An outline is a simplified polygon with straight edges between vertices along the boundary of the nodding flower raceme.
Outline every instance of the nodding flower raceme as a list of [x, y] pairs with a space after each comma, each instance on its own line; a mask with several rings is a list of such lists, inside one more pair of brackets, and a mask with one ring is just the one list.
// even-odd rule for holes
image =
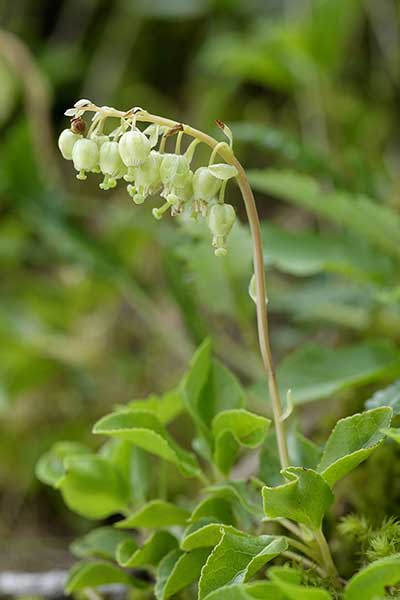
[[[158, 208], [154, 208], [152, 212], [156, 219], [160, 219], [169, 209], [172, 216], [187, 212], [192, 219], [205, 218], [212, 235], [212, 244], [218, 257], [227, 254], [226, 245], [227, 239], [236, 219], [234, 207], [224, 202], [225, 191], [228, 180], [237, 176], [238, 172], [232, 164], [214, 162], [220, 145], [228, 146], [224, 141], [213, 147], [208, 166], [201, 166], [193, 171], [191, 165], [196, 146], [202, 141], [189, 132], [193, 139], [181, 153], [181, 144], [185, 131], [183, 126], [178, 124], [171, 127], [146, 119], [147, 112], [142, 109], [133, 109], [124, 113], [108, 107], [98, 107], [87, 100], [80, 100], [64, 114], [71, 117], [71, 127], [61, 132], [58, 143], [62, 156], [68, 160], [72, 160], [79, 179], [86, 179], [88, 172], [103, 174], [103, 179], [99, 186], [103, 191], [115, 188], [119, 180], [126, 180], [128, 193], [136, 204], [141, 204], [151, 195], [158, 194], [166, 201]], [[177, 135], [174, 153], [164, 151], [167, 138]], [[84, 116], [87, 111], [95, 114], [88, 130]], [[151, 123], [143, 131], [137, 127], [136, 121]], [[119, 123], [115, 129], [105, 126], [117, 119]], [[229, 135], [230, 147], [232, 143], [230, 130], [224, 126]], [[158, 122], [169, 121], [158, 117]]]

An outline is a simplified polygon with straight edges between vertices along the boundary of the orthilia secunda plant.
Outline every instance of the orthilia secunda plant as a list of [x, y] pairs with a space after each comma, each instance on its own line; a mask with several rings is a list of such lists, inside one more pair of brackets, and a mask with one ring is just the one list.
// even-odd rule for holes
[[[65, 113], [73, 118], [70, 128], [61, 133], [58, 144], [65, 159], [72, 160], [79, 179], [85, 179], [88, 173], [102, 173], [101, 190], [110, 189], [122, 184], [136, 205], [144, 204], [149, 196], [159, 194], [164, 203], [152, 213], [159, 220], [167, 213], [205, 220], [211, 232], [214, 251], [218, 257], [226, 255], [228, 237], [236, 218], [233, 206], [225, 202], [228, 181], [236, 181], [244, 202], [252, 234], [254, 271], [248, 290], [256, 305], [259, 343], [270, 391], [277, 443], [269, 434], [270, 419], [245, 409], [245, 393], [235, 375], [213, 358], [210, 340], [205, 340], [197, 350], [185, 375], [171, 392], [120, 406], [94, 424], [93, 433], [107, 438], [97, 451], [73, 442], [59, 442], [37, 462], [37, 474], [41, 481], [60, 491], [68, 507], [84, 517], [97, 520], [113, 517], [113, 527], [98, 527], [73, 545], [73, 553], [86, 560], [73, 567], [65, 587], [69, 594], [112, 583], [122, 583], [134, 591], [134, 598], [184, 598], [202, 600], [231, 600], [238, 598], [313, 598], [355, 600], [380, 596], [399, 580], [400, 556], [389, 538], [395, 530], [392, 525], [379, 533], [372, 555], [383, 557], [353, 576], [348, 583], [340, 578], [323, 530], [324, 519], [334, 500], [333, 486], [368, 457], [389, 436], [400, 440], [398, 430], [390, 428], [392, 408], [384, 404], [338, 421], [322, 449], [299, 433], [292, 421], [290, 432], [290, 463], [285, 431], [291, 410], [290, 392], [283, 412], [274, 370], [269, 339], [266, 289], [260, 226], [254, 199], [244, 169], [233, 152], [231, 131], [223, 122], [217, 123], [228, 139], [222, 142], [189, 126], [136, 108], [123, 112], [81, 100]], [[195, 435], [189, 451], [176, 441], [168, 426], [182, 413], [192, 422]], [[174, 491], [174, 503], [167, 500], [170, 493], [168, 463], [198, 485], [190, 486], [187, 497]], [[209, 163], [193, 169], [193, 154], [200, 142], [210, 147]], [[268, 567], [267, 578], [249, 582], [273, 560], [296, 562], [296, 568], [285, 566]], [[243, 451], [260, 449], [260, 468], [242, 459]], [[94, 113], [90, 127], [86, 128], [85, 113]], [[175, 144], [174, 151], [166, 151], [168, 137]], [[277, 528], [287, 529], [286, 535], [274, 535]], [[274, 527], [272, 534], [264, 535], [264, 527]], [[276, 464], [276, 445], [278, 449], [281, 469]], [[149, 529], [154, 532], [144, 540], [143, 533]]]
[[[228, 237], [236, 219], [234, 206], [225, 202], [227, 182], [234, 178], [239, 187], [245, 206], [252, 236], [254, 272], [251, 285], [257, 309], [258, 334], [260, 350], [267, 377], [272, 406], [280, 460], [282, 468], [286, 468], [289, 464], [285, 427], [285, 420], [275, 374], [269, 338], [264, 263], [259, 220], [253, 194], [244, 170], [233, 151], [233, 140], [231, 130], [221, 121], [215, 121], [226, 137], [227, 141], [218, 141], [209, 135], [190, 126], [150, 113], [138, 106], [124, 112], [107, 106], [99, 107], [89, 100], [82, 99], [64, 113], [72, 119], [70, 128], [60, 134], [58, 145], [64, 158], [72, 160], [79, 179], [86, 179], [88, 173], [103, 173], [104, 179], [99, 185], [102, 190], [114, 188], [120, 180], [127, 184], [127, 191], [137, 205], [143, 204], [150, 195], [158, 194], [166, 201], [159, 207], [152, 210], [153, 217], [160, 220], [168, 210], [172, 216], [186, 213], [194, 220], [205, 219], [212, 235], [212, 243], [216, 257], [226, 256]], [[192, 162], [196, 146], [202, 142], [211, 149], [208, 165], [199, 166], [193, 173]], [[176, 135], [175, 152], [165, 152], [167, 139]], [[105, 134], [107, 121], [117, 122], [117, 126], [109, 133]], [[88, 112], [93, 114], [90, 127], [86, 130], [85, 116]], [[183, 151], [183, 136], [189, 137], [189, 142]], [[138, 124], [145, 124], [142, 130]]]
[[[242, 447], [253, 449], [263, 446], [274, 470], [275, 450], [266, 437], [270, 420], [245, 410], [240, 383], [211, 356], [210, 342], [204, 342], [196, 353], [189, 370], [173, 393], [121, 407], [95, 424], [93, 433], [111, 438], [95, 453], [75, 443], [60, 442], [37, 463], [38, 478], [60, 490], [68, 506], [83, 516], [95, 519], [124, 515], [112, 531], [101, 528], [76, 549], [79, 556], [112, 558], [124, 569], [158, 565], [154, 592], [157, 600], [166, 600], [197, 581], [198, 600], [227, 600], [230, 584], [245, 586], [263, 565], [279, 556], [296, 562], [324, 581], [337, 599], [342, 584], [323, 531], [323, 518], [334, 501], [333, 486], [379, 446], [391, 421], [392, 409], [384, 406], [338, 421], [322, 453], [310, 440], [296, 441], [307, 445], [307, 460], [292, 449], [289, 462], [285, 423], [291, 411], [290, 393], [283, 411], [270, 347], [265, 274], [259, 220], [253, 195], [244, 169], [234, 154], [231, 130], [222, 122], [216, 122], [228, 140], [222, 142], [188, 125], [150, 113], [139, 107], [123, 111], [81, 100], [65, 113], [72, 118], [71, 126], [59, 135], [59, 148], [64, 158], [72, 160], [78, 179], [86, 179], [89, 173], [101, 174], [100, 189], [108, 190], [122, 184], [135, 205], [143, 205], [151, 195], [159, 195], [164, 203], [151, 211], [156, 219], [184, 214], [191, 219], [205, 221], [210, 231], [215, 255], [223, 258], [228, 252], [228, 238], [236, 219], [235, 208], [225, 201], [231, 179], [238, 185], [246, 210], [252, 236], [254, 272], [248, 290], [256, 305], [259, 346], [268, 381], [280, 464], [285, 483], [270, 486], [269, 475], [259, 472], [261, 479], [246, 473], [246, 480], [239, 480], [233, 471]], [[168, 480], [164, 466], [160, 467], [155, 500], [151, 480], [141, 488], [140, 482], [150, 470], [148, 453], [175, 465], [185, 477], [196, 478], [207, 495], [194, 507], [192, 498], [178, 506], [167, 501]], [[262, 587], [252, 596], [253, 587], [231, 590], [235, 597], [281, 597], [333, 597], [327, 590], [302, 588], [299, 573], [280, 567], [271, 568], [269, 582], [254, 582]], [[71, 572], [67, 592], [112, 582], [129, 583], [140, 590], [143, 583], [107, 563], [83, 563]], [[190, 452], [180, 446], [165, 426], [182, 410], [193, 420], [197, 434]], [[139, 549], [135, 538], [119, 530], [139, 528], [157, 530]], [[210, 147], [209, 163], [193, 168], [193, 157], [199, 143]], [[290, 532], [291, 536], [262, 535], [264, 523], [274, 521]], [[357, 574], [345, 592], [345, 600], [357, 600]], [[89, 128], [86, 115], [93, 114]], [[400, 557], [392, 559], [397, 569]]]

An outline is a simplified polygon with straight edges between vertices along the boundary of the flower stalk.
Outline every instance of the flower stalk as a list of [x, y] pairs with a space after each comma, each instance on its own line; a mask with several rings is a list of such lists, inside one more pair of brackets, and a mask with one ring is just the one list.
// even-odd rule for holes
[[[70, 109], [66, 114], [76, 117], [86, 112], [94, 112], [97, 119], [103, 119], [108, 117], [121, 119], [121, 123], [131, 123], [133, 128], [137, 122], [142, 122], [152, 125], [158, 126], [168, 133], [162, 136], [159, 152], [163, 152], [165, 141], [169, 133], [179, 133], [177, 145], [180, 145], [182, 137], [185, 134], [193, 138], [196, 143], [202, 142], [212, 149], [210, 163], [214, 162], [215, 157], [219, 155], [227, 164], [236, 169], [236, 179], [244, 202], [252, 238], [254, 272], [256, 292], [256, 303], [258, 338], [260, 351], [265, 372], [267, 377], [281, 467], [285, 468], [289, 466], [289, 462], [284, 420], [282, 416], [283, 410], [276, 378], [269, 336], [268, 316], [266, 298], [267, 298], [263, 251], [260, 228], [260, 223], [253, 194], [244, 169], [241, 164], [235, 156], [231, 147], [231, 132], [222, 122], [216, 122], [228, 137], [230, 144], [218, 141], [207, 134], [188, 125], [150, 113], [140, 108], [134, 108], [125, 112], [109, 107], [99, 107], [89, 101], [82, 100], [75, 105], [75, 109]], [[170, 194], [166, 199], [166, 203], [161, 209], [157, 209], [156, 217], [161, 218], [160, 211], [166, 210], [171, 205], [174, 210], [174, 194]], [[216, 250], [217, 255], [226, 253]]]

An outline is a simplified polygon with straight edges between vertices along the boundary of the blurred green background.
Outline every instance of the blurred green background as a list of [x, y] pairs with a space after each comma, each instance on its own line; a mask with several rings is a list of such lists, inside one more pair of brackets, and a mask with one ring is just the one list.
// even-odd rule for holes
[[91, 423], [114, 405], [162, 391], [177, 383], [195, 347], [209, 334], [217, 355], [248, 384], [254, 406], [266, 411], [259, 392], [262, 372], [257, 350], [254, 307], [246, 291], [251, 275], [251, 244], [238, 194], [233, 185], [227, 193], [243, 224], [235, 227], [227, 260], [214, 259], [206, 228], [178, 224], [168, 219], [155, 223], [147, 206], [135, 207], [122, 187], [109, 193], [99, 191], [96, 175], [83, 184], [77, 181], [71, 164], [61, 160], [56, 147], [57, 135], [69, 123], [63, 112], [81, 97], [124, 110], [136, 105], [218, 135], [215, 119], [222, 119], [233, 128], [237, 155], [250, 170], [264, 229], [273, 346], [278, 361], [283, 360], [283, 383], [290, 381], [299, 404], [326, 399], [301, 409], [304, 428], [319, 439], [338, 416], [358, 410], [377, 387], [390, 382], [399, 374], [400, 304], [400, 54], [399, 3], [392, 0], [115, 0], [13, 0], [0, 2], [0, 206], [0, 535], [5, 543], [0, 554], [0, 568], [45, 568], [67, 563], [67, 541], [86, 525], [68, 513], [54, 495], [35, 480], [34, 466], [39, 455], [57, 439], [76, 439], [92, 444]]

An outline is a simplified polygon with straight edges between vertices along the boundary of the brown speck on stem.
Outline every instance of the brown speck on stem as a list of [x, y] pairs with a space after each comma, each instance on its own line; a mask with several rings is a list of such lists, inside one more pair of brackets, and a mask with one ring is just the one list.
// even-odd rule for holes
[[184, 130], [183, 124], [180, 123], [176, 125], [167, 130], [164, 134], [164, 137], [170, 137], [177, 134], [179, 132]]

